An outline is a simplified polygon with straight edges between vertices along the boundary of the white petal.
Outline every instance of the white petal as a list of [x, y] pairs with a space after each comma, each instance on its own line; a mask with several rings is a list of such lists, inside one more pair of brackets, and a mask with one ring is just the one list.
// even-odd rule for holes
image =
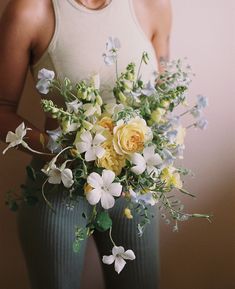
[[18, 139], [16, 135], [16, 134], [11, 131], [10, 130], [7, 134], [6, 138], [6, 142], [8, 143], [13, 142]]
[[102, 185], [103, 187], [103, 181], [101, 177], [98, 173], [93, 172], [93, 173], [90, 174], [87, 178], [87, 182], [90, 186], [91, 184], [91, 187], [95, 188], [99, 188], [97, 189], [101, 188]]
[[154, 155], [155, 151], [155, 147], [153, 146], [149, 146], [151, 147], [147, 147], [143, 150], [143, 154], [145, 159], [146, 160], [150, 158]]
[[109, 209], [113, 207], [115, 203], [114, 197], [112, 195], [105, 191], [102, 191], [101, 198], [101, 204], [104, 209]]
[[122, 189], [122, 185], [119, 183], [112, 183], [109, 187], [109, 191], [112, 195], [117, 197], [121, 195]]
[[87, 162], [96, 160], [96, 157], [95, 150], [92, 148], [88, 150], [87, 151], [85, 154], [85, 159]]
[[94, 138], [93, 143], [95, 145], [99, 145], [107, 139], [104, 137], [104, 136], [100, 134], [96, 134]]
[[38, 72], [38, 79], [50, 79], [50, 80], [54, 79], [55, 75], [55, 72], [44, 68], [42, 69]]
[[70, 188], [73, 184], [74, 183], [73, 179], [73, 175], [71, 170], [67, 168], [63, 170], [61, 174], [61, 178], [63, 183], [66, 188]]
[[125, 251], [123, 247], [121, 246], [114, 246], [112, 250], [112, 254], [115, 256], [118, 254], [123, 254]]
[[147, 159], [147, 163], [154, 166], [158, 166], [158, 165], [162, 164], [163, 161], [162, 160], [161, 156], [158, 154], [153, 155], [148, 161]]
[[85, 142], [78, 142], [76, 145], [76, 147], [79, 153], [83, 153], [88, 150], [89, 150], [91, 146], [89, 146], [89, 144]]
[[101, 195], [101, 190], [99, 189], [93, 189], [93, 190], [87, 193], [86, 192], [86, 197], [88, 201], [91, 205], [95, 205], [96, 204], [100, 201]]
[[111, 185], [115, 178], [115, 173], [113, 171], [109, 170], [103, 170], [102, 172], [102, 176], [103, 182], [106, 187], [109, 187]]
[[115, 259], [113, 255], [109, 255], [111, 256], [103, 256], [102, 261], [104, 263], [109, 265], [113, 263]]
[[119, 274], [123, 269], [126, 263], [126, 262], [123, 258], [119, 257], [116, 257], [115, 260], [115, 271]]
[[24, 122], [23, 122], [16, 128], [15, 132], [17, 137], [20, 138], [23, 136], [25, 136], [26, 132], [26, 130]]
[[36, 85], [36, 89], [42, 94], [48, 94], [50, 85], [50, 81], [46, 79], [40, 79]]
[[133, 251], [129, 249], [130, 250], [125, 251], [122, 255], [122, 257], [128, 260], [134, 260], [136, 257]]
[[10, 143], [3, 151], [2, 153], [5, 154], [7, 151], [9, 149], [15, 146], [11, 144], [13, 143]]
[[49, 174], [49, 177], [48, 182], [52, 184], [60, 184], [61, 182], [61, 172], [60, 170], [56, 168], [57, 169], [54, 169], [50, 170], [48, 176]]
[[131, 171], [135, 173], [136, 175], [140, 175], [141, 174], [145, 171], [146, 167], [145, 163], [144, 165], [135, 166], [131, 168]]
[[94, 148], [95, 154], [98, 158], [102, 158], [103, 157], [105, 153], [105, 149], [101, 147], [96, 147]]
[[137, 165], [146, 165], [146, 162], [144, 158], [141, 154], [137, 153], [135, 153], [131, 155], [131, 159], [132, 163], [136, 164]]
[[91, 145], [92, 141], [92, 136], [90, 132], [88, 131], [86, 131], [82, 133], [81, 136], [81, 140], [86, 143], [89, 144], [90, 143]]

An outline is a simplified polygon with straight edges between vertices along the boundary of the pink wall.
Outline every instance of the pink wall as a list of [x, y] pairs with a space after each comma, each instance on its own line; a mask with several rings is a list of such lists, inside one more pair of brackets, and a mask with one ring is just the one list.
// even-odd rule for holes
[[[234, 20], [235, 4], [234, 0], [179, 0], [173, 1], [174, 19], [172, 38], [172, 58], [187, 56], [197, 76], [192, 86], [191, 102], [197, 93], [202, 93], [208, 96], [210, 105], [205, 111], [209, 121], [208, 130], [203, 132], [194, 130], [188, 132], [184, 165], [190, 167], [196, 174], [196, 178], [188, 178], [184, 181], [186, 187], [197, 193], [197, 201], [185, 198], [188, 211], [206, 212], [213, 213], [214, 217], [212, 225], [202, 220], [195, 220], [180, 225], [180, 232], [176, 234], [171, 232], [171, 228], [162, 224], [161, 229], [161, 289], [235, 289], [235, 196], [234, 192], [235, 162], [235, 141], [234, 132], [235, 116], [233, 112], [235, 104], [235, 91], [233, 78], [235, 70], [235, 55], [233, 54], [235, 46]], [[13, 151], [3, 158], [0, 154], [0, 257], [0, 289], [29, 289], [28, 281], [24, 263], [17, 239], [15, 217], [4, 205], [3, 193], [14, 185], [17, 188], [24, 178], [24, 168], [29, 159], [27, 155], [17, 151]], [[95, 249], [91, 241], [89, 256], [85, 268], [83, 289], [97, 288], [102, 289], [102, 282]], [[34, 92], [29, 81], [22, 100], [20, 112], [39, 125], [42, 114], [37, 115], [36, 120], [34, 110], [29, 108], [34, 107], [35, 101]], [[7, 1], [3, 0], [0, 5], [1, 10]], [[1, 143], [0, 150], [4, 147]], [[96, 277], [94, 272], [98, 272]]]

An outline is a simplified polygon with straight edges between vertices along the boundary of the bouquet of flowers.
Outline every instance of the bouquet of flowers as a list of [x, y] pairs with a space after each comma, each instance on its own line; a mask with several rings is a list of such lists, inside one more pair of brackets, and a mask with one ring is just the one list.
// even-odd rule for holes
[[[131, 260], [135, 259], [134, 251], [116, 245], [111, 235], [112, 221], [108, 210], [113, 207], [117, 198], [125, 198], [128, 203], [122, 215], [131, 221], [133, 210], [143, 217], [136, 229], [140, 237], [143, 233], [146, 225], [150, 223], [152, 217], [148, 210], [152, 206], [157, 206], [166, 223], [174, 222], [173, 230], [178, 231], [178, 222], [185, 221], [193, 217], [210, 219], [209, 215], [185, 213], [183, 205], [174, 195], [178, 192], [193, 197], [194, 195], [185, 190], [183, 186], [182, 176], [190, 173], [189, 169], [174, 166], [175, 160], [183, 158], [185, 133], [190, 127], [205, 128], [208, 121], [202, 117], [202, 109], [207, 106], [207, 99], [201, 95], [197, 96], [197, 101], [195, 105], [178, 115], [173, 112], [180, 104], [185, 106], [191, 73], [189, 68], [180, 60], [167, 63], [164, 73], [156, 75], [155, 80], [145, 83], [140, 76], [142, 65], [148, 65], [148, 54], [143, 52], [138, 69], [135, 63], [128, 64], [125, 71], [117, 75], [115, 86], [113, 87], [114, 103], [103, 104], [99, 76], [95, 75], [88, 81], [81, 81], [74, 84], [67, 78], [62, 80], [56, 78], [54, 72], [45, 69], [39, 70], [37, 88], [41, 94], [46, 94], [55, 91], [64, 98], [66, 109], [58, 107], [52, 100], [45, 99], [41, 101], [42, 109], [58, 121], [59, 127], [54, 131], [46, 131], [49, 135], [49, 141], [47, 145], [51, 152], [51, 161], [47, 162], [40, 173], [45, 177], [41, 187], [41, 193], [50, 208], [55, 210], [45, 195], [55, 186], [61, 186], [71, 200], [75, 200], [78, 195], [83, 196], [94, 209], [87, 219], [87, 225], [83, 228], [77, 228], [75, 233], [74, 250], [79, 252], [80, 242], [96, 230], [103, 231], [110, 230], [110, 238], [113, 245], [112, 255], [103, 257], [103, 262], [107, 264], [115, 263], [115, 269], [119, 274], [126, 263], [123, 259]], [[7, 134], [6, 140], [9, 144], [4, 153], [10, 148], [20, 145], [36, 153], [45, 153], [36, 151], [29, 147], [24, 138], [28, 129], [23, 122], [15, 131]], [[102, 57], [107, 65], [117, 65], [117, 58], [120, 47], [118, 39], [110, 38], [107, 43], [105, 52]], [[38, 199], [27, 190], [23, 191], [23, 200], [33, 205]], [[181, 123], [181, 118], [187, 114], [192, 114], [193, 123], [184, 128]], [[13, 209], [17, 209], [18, 205], [12, 196], [8, 195], [7, 203]], [[30, 177], [35, 180], [37, 175], [32, 167], [28, 166], [27, 171]], [[41, 135], [41, 144], [45, 142]], [[95, 209], [98, 205], [100, 210]]]

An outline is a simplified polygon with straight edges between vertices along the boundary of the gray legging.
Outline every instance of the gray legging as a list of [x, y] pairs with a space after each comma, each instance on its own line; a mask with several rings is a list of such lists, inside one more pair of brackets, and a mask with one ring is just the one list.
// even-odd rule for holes
[[[83, 211], [88, 215], [91, 211], [91, 206], [80, 196], [73, 210], [69, 210], [66, 205], [62, 192], [57, 191], [52, 193], [48, 198], [56, 210], [55, 214], [43, 201], [32, 207], [25, 206], [18, 212], [18, 221], [19, 235], [27, 266], [31, 285], [31, 289], [79, 289], [86, 246], [86, 241], [83, 241], [80, 252], [77, 254], [73, 252], [72, 246], [74, 238], [75, 226], [84, 226], [86, 221], [82, 216]], [[126, 249], [132, 249], [136, 255], [136, 260], [132, 261], [128, 261], [122, 272], [118, 275], [114, 270], [113, 265], [103, 265], [106, 289], [128, 289], [132, 288], [141, 289], [158, 289], [159, 261], [158, 224], [158, 217], [155, 217], [147, 227], [141, 238], [137, 236], [137, 226], [139, 217], [134, 214], [134, 218], [131, 221], [123, 217], [123, 210], [126, 202], [123, 198], [116, 201], [115, 207], [109, 210], [111, 216], [113, 220], [113, 225], [112, 234], [116, 244], [122, 246]], [[103, 233], [95, 232], [94, 237], [99, 253], [100, 257], [111, 254], [112, 245], [107, 232]], [[33, 161], [32, 166], [39, 165], [38, 161]]]

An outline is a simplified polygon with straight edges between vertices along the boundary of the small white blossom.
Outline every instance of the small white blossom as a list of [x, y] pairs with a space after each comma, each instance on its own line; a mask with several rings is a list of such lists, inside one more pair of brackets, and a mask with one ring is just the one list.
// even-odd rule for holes
[[105, 209], [109, 209], [113, 207], [115, 202], [114, 196], [119, 197], [120, 196], [122, 191], [122, 187], [120, 183], [113, 183], [113, 182], [115, 178], [115, 173], [110, 170], [103, 170], [102, 172], [102, 176], [101, 176], [97, 173], [94, 172], [89, 175], [87, 179], [87, 183], [93, 188], [91, 191], [86, 193], [86, 197], [88, 201], [91, 205], [94, 205], [101, 201], [101, 206]]
[[51, 82], [53, 80], [55, 76], [55, 72], [53, 71], [48, 70], [44, 68], [38, 72], [38, 78], [39, 80], [36, 86], [37, 90], [42, 94], [48, 94]]
[[71, 102], [66, 102], [67, 110], [69, 113], [74, 113], [72, 112], [77, 113], [78, 113], [79, 108], [83, 105], [81, 104], [83, 103], [79, 102], [77, 99]]
[[48, 177], [48, 182], [52, 184], [59, 184], [62, 182], [66, 188], [70, 188], [73, 184], [74, 183], [73, 176], [71, 169], [67, 168], [66, 167], [66, 163], [69, 161], [65, 161], [60, 167], [57, 167], [54, 161], [52, 160], [46, 169], [42, 169], [42, 173], [43, 171]]
[[122, 246], [114, 246], [112, 250], [112, 255], [107, 256], [103, 256], [102, 260], [103, 262], [104, 263], [110, 265], [114, 263], [115, 271], [119, 274], [123, 269], [126, 263], [125, 259], [126, 260], [133, 260], [136, 258], [134, 252], [131, 250], [130, 249], [126, 251], [125, 250]]
[[132, 172], [133, 172], [138, 175], [142, 174], [147, 168], [148, 175], [149, 174], [151, 174], [153, 172], [157, 172], [156, 166], [159, 166], [162, 162], [160, 155], [155, 153], [155, 147], [153, 146], [149, 146], [151, 147], [146, 147], [143, 151], [143, 157], [141, 154], [137, 153], [135, 153], [131, 156], [131, 160], [134, 165], [135, 163], [135, 166], [131, 168]]
[[107, 139], [101, 134], [97, 133], [93, 139], [90, 131], [86, 131], [82, 133], [80, 137], [81, 141], [76, 143], [75, 145], [79, 153], [84, 153], [85, 151], [85, 160], [88, 161], [93, 161], [97, 159], [95, 158], [102, 158], [105, 153], [104, 147], [103, 149], [101, 146], [101, 144]]
[[110, 37], [109, 37], [106, 43], [106, 51], [107, 52], [103, 53], [104, 61], [106, 65], [111, 65], [115, 63], [117, 58], [117, 52], [120, 47], [121, 47], [120, 42], [118, 38]]
[[24, 147], [28, 147], [26, 143], [23, 140], [23, 139], [27, 132], [27, 130], [31, 130], [30, 128], [26, 128], [24, 122], [22, 122], [16, 129], [14, 134], [12, 131], [10, 131], [8, 132], [6, 138], [6, 142], [9, 143], [9, 144], [5, 150], [4, 149], [3, 154], [5, 154], [7, 150], [20, 144], [24, 146]]

